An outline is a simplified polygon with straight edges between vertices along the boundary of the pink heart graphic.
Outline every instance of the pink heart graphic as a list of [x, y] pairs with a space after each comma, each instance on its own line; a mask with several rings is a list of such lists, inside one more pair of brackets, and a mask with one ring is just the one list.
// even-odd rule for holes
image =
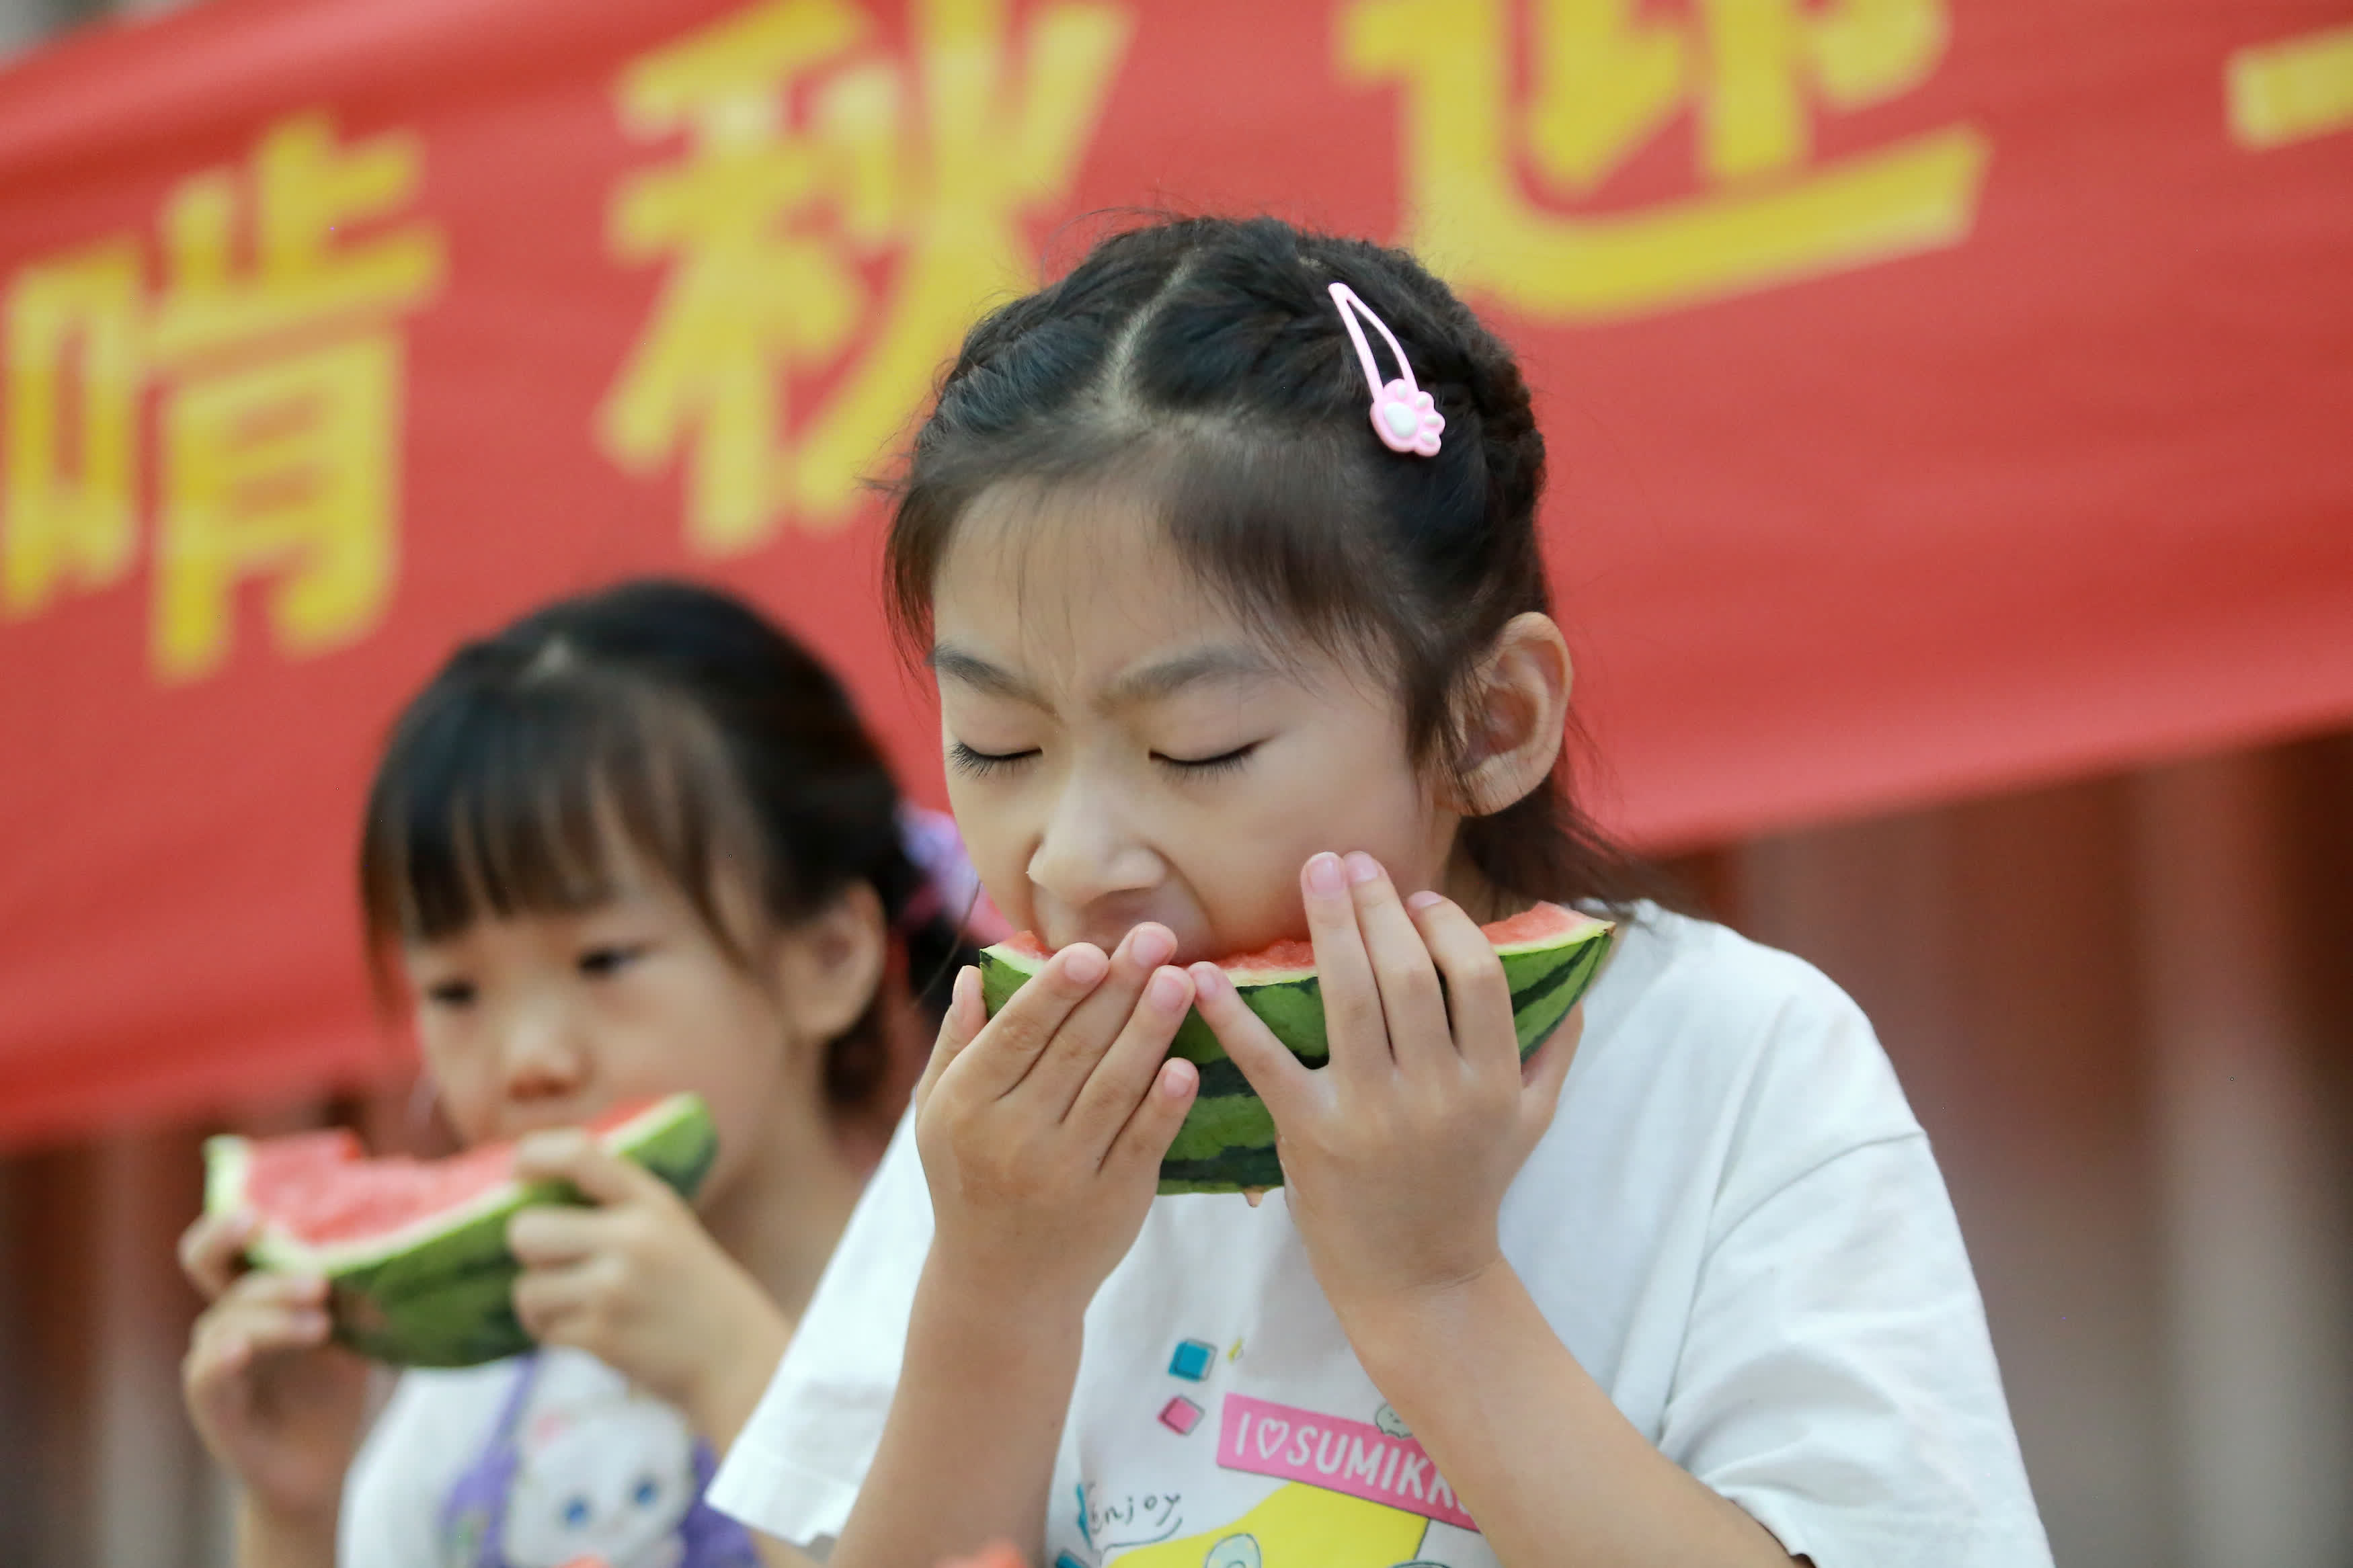
[[1271, 1419], [1261, 1415], [1257, 1426], [1257, 1443], [1261, 1459], [1271, 1459], [1290, 1436], [1291, 1425], [1288, 1421]]

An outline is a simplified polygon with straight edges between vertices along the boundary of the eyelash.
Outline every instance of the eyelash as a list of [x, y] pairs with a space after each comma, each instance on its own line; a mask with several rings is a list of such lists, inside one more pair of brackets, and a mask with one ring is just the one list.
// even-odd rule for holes
[[589, 949], [580, 956], [576, 963], [582, 973], [592, 978], [607, 978], [642, 956], [646, 951], [643, 946], [607, 945]]
[[1188, 776], [1197, 777], [1214, 776], [1240, 769], [1258, 748], [1258, 742], [1252, 742], [1219, 755], [1198, 759], [1182, 759], [1155, 755], [1155, 760]]
[[[958, 742], [950, 743], [947, 755], [951, 766], [970, 777], [983, 777], [1029, 760], [1038, 754], [1035, 749], [1013, 753], [985, 753]], [[1197, 759], [1180, 759], [1155, 753], [1154, 760], [1165, 766], [1192, 777], [1214, 776], [1240, 769], [1258, 749], [1259, 742], [1253, 742], [1214, 756]]]
[[972, 777], [982, 777], [1018, 764], [1036, 755], [1036, 750], [1009, 753], [986, 753], [976, 750], [960, 742], [949, 745], [948, 757], [950, 764], [959, 772]]
[[476, 988], [471, 981], [444, 981], [427, 987], [425, 992], [426, 1000], [432, 1005], [444, 1007], [459, 1007], [470, 1005], [476, 998]]

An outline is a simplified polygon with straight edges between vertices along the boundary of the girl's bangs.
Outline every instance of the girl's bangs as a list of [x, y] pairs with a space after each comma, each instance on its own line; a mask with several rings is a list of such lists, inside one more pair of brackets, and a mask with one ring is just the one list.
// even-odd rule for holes
[[1106, 429], [1082, 442], [1066, 432], [1056, 451], [998, 454], [987, 473], [958, 477], [917, 498], [894, 548], [894, 620], [911, 654], [927, 652], [930, 593], [951, 536], [967, 523], [1024, 533], [1050, 528], [1059, 536], [1035, 542], [1057, 551], [1087, 551], [1084, 532], [1115, 513], [1155, 524], [1198, 580], [1272, 647], [1302, 636], [1333, 656], [1395, 658], [1401, 635], [1409, 637], [1421, 595], [1399, 580], [1375, 536], [1380, 497], [1356, 455], [1319, 431], [1246, 432], [1209, 422], [1179, 420], [1161, 430]]
[[660, 876], [686, 895], [722, 941], [729, 939], [714, 897], [719, 839], [737, 837], [744, 817], [717, 736], [695, 710], [630, 679], [573, 671], [507, 690], [462, 689], [419, 713], [396, 735], [377, 780], [363, 844], [362, 894], [372, 952], [448, 938], [481, 919], [579, 912], [612, 899], [631, 871]]

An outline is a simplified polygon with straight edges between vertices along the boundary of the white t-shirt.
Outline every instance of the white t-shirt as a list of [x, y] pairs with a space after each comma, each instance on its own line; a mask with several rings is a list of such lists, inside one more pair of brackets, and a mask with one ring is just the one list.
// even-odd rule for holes
[[756, 1549], [739, 1525], [698, 1504], [712, 1461], [681, 1415], [585, 1352], [559, 1348], [463, 1371], [410, 1371], [403, 1374], [347, 1479], [337, 1557], [342, 1568], [757, 1568]]
[[[2006, 1408], [1974, 1279], [1935, 1162], [1866, 1019], [1837, 987], [1810, 965], [1712, 925], [1645, 909], [1588, 999], [1586, 1028], [1554, 1122], [1506, 1195], [1500, 1215], [1502, 1247], [1561, 1341], [1647, 1440], [1822, 1568], [2035, 1568], [2051, 1561]], [[1317, 1286], [1279, 1192], [1252, 1210], [1240, 1195], [1164, 1196], [1088, 1310], [1082, 1362], [1054, 1470], [1042, 1560], [1060, 1568], [1373, 1568], [1493, 1565], [1497, 1559], [1356, 1361]], [[713, 1505], [786, 1540], [823, 1551], [842, 1526], [883, 1427], [933, 1218], [916, 1150], [902, 1124], [769, 1388], [709, 1492]]]

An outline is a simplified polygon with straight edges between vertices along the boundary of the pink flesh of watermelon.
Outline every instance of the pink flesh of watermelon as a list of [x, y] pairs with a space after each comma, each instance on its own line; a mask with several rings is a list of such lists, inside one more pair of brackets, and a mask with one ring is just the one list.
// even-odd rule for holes
[[[1480, 928], [1493, 946], [1520, 945], [1574, 929], [1588, 919], [1553, 903], [1538, 903], [1526, 910]], [[1219, 967], [1232, 974], [1286, 973], [1312, 971], [1315, 965], [1312, 942], [1288, 938], [1251, 952], [1229, 956], [1217, 961]], [[1021, 956], [1041, 962], [1051, 954], [1034, 933], [1023, 931], [1002, 945]]]
[[[244, 1194], [245, 1205], [281, 1226], [298, 1240], [317, 1247], [392, 1233], [427, 1216], [450, 1210], [512, 1178], [513, 1145], [510, 1142], [489, 1143], [448, 1158], [424, 1162], [402, 1155], [368, 1160], [350, 1131], [341, 1129], [256, 1141], [248, 1146]], [[602, 1134], [622, 1126], [657, 1102], [648, 1100], [616, 1109], [586, 1124], [592, 1133]]]

